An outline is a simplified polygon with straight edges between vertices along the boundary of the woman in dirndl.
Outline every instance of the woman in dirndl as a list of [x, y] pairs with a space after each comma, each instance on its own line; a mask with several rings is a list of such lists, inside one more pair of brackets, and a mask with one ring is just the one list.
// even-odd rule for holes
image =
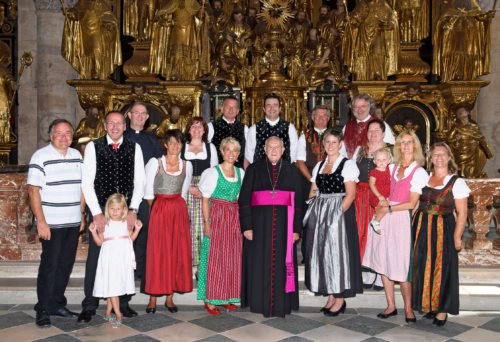
[[308, 232], [306, 239], [305, 278], [306, 287], [311, 291], [320, 295], [328, 296], [327, 304], [320, 310], [327, 316], [335, 316], [345, 312], [346, 306], [345, 298], [354, 296], [363, 292], [361, 273], [360, 255], [354, 208], [352, 204], [354, 200], [359, 173], [355, 162], [340, 155], [340, 150], [342, 139], [342, 134], [329, 128], [323, 135], [323, 144], [327, 155], [326, 159], [316, 165], [312, 172], [311, 201], [304, 219]]
[[[440, 326], [445, 325], [448, 313], [456, 316], [459, 312], [459, 290], [458, 253], [462, 247], [462, 235], [464, 231], [467, 214], [467, 201], [470, 191], [464, 180], [455, 175], [457, 169], [450, 146], [443, 142], [437, 142], [430, 148], [430, 168], [431, 174], [426, 186], [422, 190], [418, 210], [413, 221], [413, 228], [414, 238], [412, 298], [414, 310], [426, 313], [424, 317], [430, 319], [434, 319], [433, 324]], [[453, 216], [456, 211], [457, 217]]]
[[[364, 255], [368, 234], [372, 233], [369, 229], [369, 221], [373, 218], [375, 210], [369, 203], [370, 192], [369, 183], [369, 174], [371, 170], [375, 168], [373, 160], [373, 154], [378, 150], [387, 146], [384, 140], [386, 127], [383, 121], [378, 119], [374, 119], [368, 124], [367, 133], [367, 144], [356, 149], [353, 156], [353, 160], [355, 160], [360, 173], [358, 182], [356, 188], [356, 194], [354, 202], [356, 217], [356, 222], [358, 231], [360, 255], [362, 260]], [[373, 288], [376, 290], [383, 290], [383, 286], [381, 276], [370, 270], [364, 269], [362, 273], [364, 286], [366, 289]]]
[[202, 208], [204, 224], [204, 237], [201, 250], [197, 298], [204, 301], [205, 308], [209, 314], [220, 315], [218, 304], [229, 310], [234, 310], [238, 308], [235, 304], [240, 302], [242, 245], [242, 237], [239, 220], [239, 213], [237, 199], [239, 195], [244, 172], [242, 169], [234, 166], [240, 153], [241, 147], [238, 141], [230, 136], [222, 140], [220, 147], [224, 162], [203, 172], [199, 185], [200, 190], [203, 196]]
[[180, 152], [182, 148], [182, 134], [180, 130], [170, 130], [165, 133], [164, 142], [167, 154], [159, 159], [151, 159], [146, 166], [146, 189], [144, 198], [152, 205], [149, 228], [147, 246], [145, 286], [145, 292], [151, 295], [146, 311], [148, 313], [156, 313], [157, 296], [166, 295], [165, 305], [168, 311], [174, 313], [179, 310], [172, 300], [174, 292], [183, 293], [192, 291], [191, 241], [189, 227], [189, 222], [185, 200], [192, 175], [192, 166], [190, 162], [184, 161], [180, 158]]
[[186, 141], [181, 153], [181, 159], [190, 161], [193, 167], [193, 175], [187, 197], [187, 203], [190, 225], [192, 245], [192, 262], [194, 266], [198, 266], [203, 234], [202, 205], [202, 195], [198, 186], [203, 171], [218, 164], [218, 158], [216, 149], [214, 145], [208, 142], [208, 126], [202, 117], [193, 117], [187, 124], [185, 133]]

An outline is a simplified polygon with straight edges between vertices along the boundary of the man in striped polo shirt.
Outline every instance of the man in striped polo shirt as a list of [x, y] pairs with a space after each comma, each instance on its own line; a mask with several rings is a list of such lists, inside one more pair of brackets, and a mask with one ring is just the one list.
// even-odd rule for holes
[[82, 156], [77, 150], [70, 147], [73, 137], [73, 128], [70, 122], [64, 119], [55, 119], [49, 127], [50, 144], [36, 151], [32, 157], [29, 165], [28, 180], [29, 203], [35, 217], [38, 236], [42, 241], [42, 252], [37, 281], [37, 290], [38, 302], [35, 306], [36, 316], [36, 324], [40, 327], [51, 327], [50, 314], [65, 317], [78, 317], [76, 313], [69, 311], [66, 307], [67, 301], [64, 294], [76, 256], [79, 232], [83, 229], [84, 225], [83, 213], [85, 205], [82, 194], [81, 186], [82, 172]]

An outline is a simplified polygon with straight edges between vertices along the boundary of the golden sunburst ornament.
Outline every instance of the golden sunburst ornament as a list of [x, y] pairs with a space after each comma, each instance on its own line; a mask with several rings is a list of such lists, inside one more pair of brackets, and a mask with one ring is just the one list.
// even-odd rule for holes
[[256, 16], [265, 22], [268, 28], [275, 26], [279, 26], [281, 29], [285, 29], [285, 23], [293, 17], [288, 0], [261, 0], [262, 5], [261, 12]]

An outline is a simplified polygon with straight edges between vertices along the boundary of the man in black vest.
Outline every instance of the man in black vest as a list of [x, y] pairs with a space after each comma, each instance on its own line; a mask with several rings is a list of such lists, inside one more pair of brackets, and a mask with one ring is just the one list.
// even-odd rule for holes
[[236, 119], [239, 113], [239, 102], [237, 98], [231, 95], [224, 99], [222, 109], [222, 116], [214, 121], [208, 124], [208, 140], [216, 147], [218, 155], [219, 163], [223, 162], [222, 154], [220, 150], [220, 144], [223, 139], [227, 137], [233, 137], [241, 144], [241, 152], [235, 164], [238, 167], [243, 167], [244, 154], [246, 137], [248, 131], [248, 127]]
[[[143, 156], [140, 146], [131, 140], [123, 137], [126, 125], [124, 116], [118, 112], [111, 112], [106, 115], [105, 124], [106, 136], [100, 138], [88, 143], [86, 147], [83, 166], [82, 189], [87, 204], [92, 214], [94, 223], [99, 231], [104, 231], [106, 222], [103, 212], [107, 198], [114, 193], [120, 193], [125, 196], [129, 209], [127, 218], [128, 228], [132, 229], [137, 218], [138, 209], [143, 197], [145, 182], [145, 176]], [[89, 322], [95, 314], [100, 299], [93, 297], [93, 289], [100, 248], [95, 243], [90, 234], [88, 238], [89, 247], [86, 265], [84, 288], [85, 298], [82, 302], [83, 309], [78, 318], [78, 322]], [[129, 296], [122, 296], [120, 299], [123, 317], [136, 317], [137, 313], [128, 306]]]
[[245, 158], [244, 165], [245, 169], [252, 163], [258, 160], [265, 159], [266, 157], [264, 149], [266, 139], [272, 136], [279, 137], [283, 142], [285, 150], [282, 158], [290, 162], [295, 162], [298, 137], [297, 132], [293, 124], [281, 119], [280, 117], [281, 109], [279, 96], [273, 93], [264, 96], [264, 106], [265, 118], [250, 127], [247, 137], [245, 148]]
[[[305, 199], [309, 199], [309, 193], [311, 186], [312, 171], [316, 164], [324, 159], [325, 155], [322, 139], [323, 134], [327, 128], [331, 115], [330, 109], [327, 106], [319, 105], [313, 109], [311, 117], [313, 124], [313, 128], [308, 130], [300, 136], [297, 146], [297, 156], [296, 165], [304, 177], [303, 178]], [[302, 237], [301, 250], [303, 258], [305, 257], [305, 241], [306, 231], [302, 230]]]
[[[152, 159], [160, 158], [164, 153], [161, 145], [157, 137], [151, 133], [144, 130], [144, 127], [149, 117], [148, 111], [146, 105], [140, 102], [135, 102], [130, 107], [127, 113], [130, 123], [129, 127], [124, 133], [124, 137], [130, 139], [138, 144], [141, 148], [143, 155], [144, 166]], [[144, 280], [146, 257], [146, 250], [150, 211], [150, 207], [147, 201], [143, 199], [139, 206], [138, 215], [138, 219], [144, 224], [138, 236], [134, 242], [134, 247], [136, 263], [135, 277], [141, 279], [141, 291], [144, 291]]]

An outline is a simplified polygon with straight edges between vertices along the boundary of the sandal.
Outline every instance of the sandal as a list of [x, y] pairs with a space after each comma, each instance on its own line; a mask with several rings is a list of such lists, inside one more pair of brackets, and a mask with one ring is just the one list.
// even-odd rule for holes
[[109, 315], [111, 316], [106, 316], [102, 317], [105, 318], [103, 319], [109, 322], [114, 321], [116, 318], [117, 317], [113, 314]]
[[118, 327], [122, 326], [122, 321], [120, 320], [113, 320], [115, 321], [111, 321], [111, 324], [113, 328], [120, 328]]

